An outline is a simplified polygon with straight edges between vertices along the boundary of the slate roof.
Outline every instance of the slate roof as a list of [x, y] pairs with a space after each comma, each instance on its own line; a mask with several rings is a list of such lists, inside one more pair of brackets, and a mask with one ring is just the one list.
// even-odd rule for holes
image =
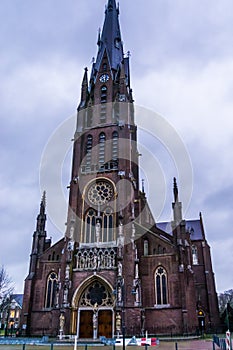
[[121, 34], [119, 20], [118, 18], [119, 14], [119, 10], [116, 6], [116, 0], [109, 0], [106, 8], [105, 15], [105, 19], [101, 35], [98, 41], [99, 48], [96, 61], [93, 65], [92, 76], [94, 71], [99, 71], [101, 62], [106, 49], [111, 68], [117, 71], [119, 66], [123, 60], [124, 56], [123, 51], [123, 44], [121, 38]]
[[[186, 230], [190, 232], [190, 236], [191, 240], [195, 241], [197, 240], [201, 240], [205, 239], [203, 229], [202, 231], [202, 227], [200, 219], [195, 219], [197, 220], [186, 220]], [[167, 233], [172, 235], [172, 233], [171, 222], [159, 222], [161, 223], [156, 223], [156, 226]]]
[[11, 302], [13, 300], [15, 300], [18, 304], [22, 309], [23, 299], [23, 294], [12, 294], [10, 298], [11, 298]]

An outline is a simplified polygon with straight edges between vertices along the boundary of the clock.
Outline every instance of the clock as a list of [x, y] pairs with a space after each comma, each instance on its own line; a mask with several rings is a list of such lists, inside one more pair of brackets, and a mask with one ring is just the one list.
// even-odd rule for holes
[[103, 205], [110, 201], [112, 199], [114, 192], [112, 185], [108, 182], [104, 181], [100, 181], [93, 183], [89, 188], [87, 194], [88, 199], [91, 204], [98, 205]]
[[102, 74], [100, 77], [100, 82], [104, 82], [103, 83], [108, 81], [109, 79], [109, 75], [107, 74]]

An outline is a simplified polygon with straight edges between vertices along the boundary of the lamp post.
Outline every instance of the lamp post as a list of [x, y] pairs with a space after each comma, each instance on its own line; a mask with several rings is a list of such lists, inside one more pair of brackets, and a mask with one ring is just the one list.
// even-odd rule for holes
[[123, 350], [125, 350], [125, 289], [124, 280], [123, 277], [121, 282], [122, 294], [122, 328], [123, 344]]
[[227, 302], [226, 307], [226, 316], [227, 330], [228, 330], [226, 334], [229, 332], [229, 344], [228, 348], [231, 349], [232, 349], [231, 339], [230, 330], [230, 326], [229, 315], [228, 308], [229, 302]]
[[[114, 294], [116, 295], [116, 304], [121, 310], [121, 326], [120, 326], [120, 323], [118, 325], [119, 329], [118, 327], [117, 331], [120, 331], [120, 328], [121, 327], [122, 333], [123, 345], [123, 349], [121, 350], [125, 350], [125, 292], [124, 279], [121, 274], [120, 274], [118, 278], [117, 287], [116, 285], [116, 290], [114, 290]], [[118, 335], [119, 337], [119, 332]]]

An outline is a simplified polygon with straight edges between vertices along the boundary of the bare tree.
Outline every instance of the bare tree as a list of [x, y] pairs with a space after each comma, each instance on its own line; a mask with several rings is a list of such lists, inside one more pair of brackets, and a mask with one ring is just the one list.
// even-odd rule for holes
[[227, 304], [233, 307], [233, 289], [229, 289], [231, 290], [223, 291], [225, 292], [219, 294], [218, 296], [219, 308], [220, 314], [222, 314], [226, 308]]
[[5, 307], [8, 302], [9, 298], [9, 296], [13, 293], [14, 289], [13, 283], [11, 278], [8, 274], [4, 266], [2, 265], [0, 268], [0, 311], [2, 311]]

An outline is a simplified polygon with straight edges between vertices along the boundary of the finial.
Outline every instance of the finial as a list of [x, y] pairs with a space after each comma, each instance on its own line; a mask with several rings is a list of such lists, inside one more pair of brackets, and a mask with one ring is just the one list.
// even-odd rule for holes
[[145, 193], [144, 183], [145, 181], [146, 180], [142, 179], [142, 192]]
[[120, 10], [120, 6], [118, 1], [117, 6], [117, 13], [119, 16]]
[[101, 30], [99, 27], [98, 32], [98, 36], [97, 45], [100, 46], [101, 40]]
[[42, 199], [41, 200], [41, 205], [42, 203], [45, 208], [46, 204], [46, 191], [43, 191]]
[[177, 184], [175, 176], [173, 180], [174, 180], [173, 194], [174, 192], [174, 201], [177, 202], [178, 200], [178, 189]]
[[46, 191], [43, 191], [43, 193], [40, 205], [40, 215], [44, 215], [45, 213], [46, 199]]

